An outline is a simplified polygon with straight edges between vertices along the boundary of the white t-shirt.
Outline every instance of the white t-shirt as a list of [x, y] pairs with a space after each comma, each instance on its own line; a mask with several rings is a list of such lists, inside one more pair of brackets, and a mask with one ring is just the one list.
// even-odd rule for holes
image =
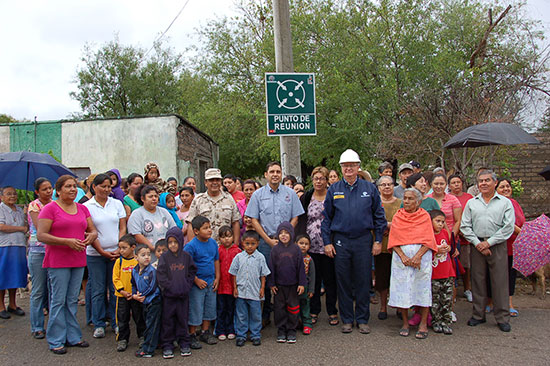
[[[93, 222], [98, 232], [98, 240], [103, 250], [111, 252], [116, 250], [118, 248], [119, 230], [119, 220], [126, 217], [125, 209], [120, 201], [109, 196], [104, 208], [96, 201], [95, 196], [83, 204], [88, 208]], [[98, 256], [100, 255], [90, 244], [86, 249], [86, 254], [92, 256]]]
[[132, 212], [128, 221], [128, 233], [133, 235], [140, 234], [149, 240], [153, 246], [160, 239], [164, 239], [167, 231], [172, 227], [176, 226], [174, 220], [168, 211], [161, 207], [156, 207], [155, 213], [151, 213], [143, 207], [140, 207]]

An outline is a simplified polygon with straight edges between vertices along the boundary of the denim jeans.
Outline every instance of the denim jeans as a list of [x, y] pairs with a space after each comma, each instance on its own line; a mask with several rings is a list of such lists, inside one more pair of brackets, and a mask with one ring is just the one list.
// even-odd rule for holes
[[152, 354], [157, 347], [159, 339], [160, 328], [161, 324], [161, 310], [162, 306], [161, 297], [157, 296], [148, 304], [144, 305], [144, 315], [146, 328], [144, 334], [144, 340], [142, 348], [144, 352]]
[[237, 338], [246, 339], [246, 334], [249, 329], [251, 333], [251, 339], [261, 339], [262, 318], [261, 301], [248, 299], [237, 298], [235, 301], [235, 320], [234, 324]]
[[[93, 256], [87, 255], [87, 262], [89, 277], [88, 281], [91, 300], [91, 320], [95, 328], [106, 327], [105, 321], [108, 316], [111, 320], [112, 327], [115, 327], [116, 313], [115, 315], [116, 301], [112, 279], [112, 274], [115, 261], [109, 259], [102, 256]], [[109, 300], [107, 301], [106, 296], [107, 288], [109, 292]]]
[[47, 328], [47, 339], [50, 349], [62, 347], [66, 344], [72, 345], [81, 341], [82, 336], [82, 332], [78, 323], [77, 316], [78, 300], [84, 267], [75, 267], [73, 268], [48, 268], [48, 275], [51, 285], [50, 305], [49, 318]]
[[[265, 298], [263, 303], [262, 318], [269, 321], [272, 310], [272, 302], [271, 304], [272, 298], [271, 292], [266, 285]], [[262, 239], [260, 239], [260, 243], [258, 249], [259, 252], [264, 255], [267, 264], [269, 263], [271, 251], [272, 248]]]
[[45, 253], [35, 252], [29, 252], [28, 257], [28, 266], [31, 278], [32, 288], [30, 298], [30, 312], [31, 330], [32, 332], [43, 331], [45, 330], [44, 325], [44, 316], [43, 309], [48, 307], [48, 286], [47, 269], [42, 267], [44, 257]]

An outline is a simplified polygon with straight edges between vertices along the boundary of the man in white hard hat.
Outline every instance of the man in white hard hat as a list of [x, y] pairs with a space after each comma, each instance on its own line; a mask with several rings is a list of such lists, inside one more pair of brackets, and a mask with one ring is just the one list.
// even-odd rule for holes
[[[324, 217], [321, 228], [326, 255], [335, 259], [335, 266], [338, 289], [338, 301], [343, 333], [351, 333], [355, 322], [361, 333], [366, 334], [371, 333], [368, 324], [369, 314], [372, 260], [372, 256], [380, 253], [382, 236], [386, 228], [387, 224], [379, 192], [374, 184], [358, 178], [360, 159], [355, 151], [348, 149], [342, 153], [339, 162], [342, 170], [343, 178], [329, 187], [325, 200], [323, 213]], [[353, 303], [355, 294], [355, 310]]]

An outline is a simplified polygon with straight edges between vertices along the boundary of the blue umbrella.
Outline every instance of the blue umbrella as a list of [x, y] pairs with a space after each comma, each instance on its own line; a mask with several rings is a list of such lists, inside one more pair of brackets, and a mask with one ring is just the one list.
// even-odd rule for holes
[[10, 186], [19, 189], [34, 191], [34, 183], [37, 178], [44, 177], [50, 180], [53, 185], [60, 176], [67, 174], [77, 177], [75, 174], [62, 164], [58, 162], [48, 154], [37, 153], [24, 151], [18, 152], [0, 153], [0, 187]]

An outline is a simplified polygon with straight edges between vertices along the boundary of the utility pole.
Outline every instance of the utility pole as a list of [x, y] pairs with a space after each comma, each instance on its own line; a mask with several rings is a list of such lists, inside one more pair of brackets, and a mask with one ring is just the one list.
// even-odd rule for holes
[[[275, 59], [276, 63], [276, 72], [282, 72], [293, 73], [294, 71], [290, 23], [289, 0], [273, 0], [274, 28]], [[299, 136], [280, 136], [280, 152], [283, 175], [292, 174], [301, 180], [301, 165]]]

